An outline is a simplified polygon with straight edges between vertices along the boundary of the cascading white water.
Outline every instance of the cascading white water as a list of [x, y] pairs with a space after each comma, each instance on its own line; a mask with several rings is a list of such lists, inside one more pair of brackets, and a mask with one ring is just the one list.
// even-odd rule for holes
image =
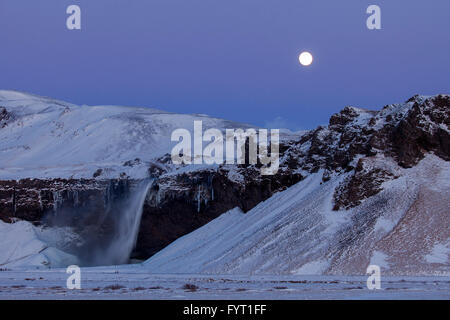
[[117, 211], [115, 233], [108, 247], [103, 252], [97, 253], [102, 256], [97, 258], [99, 263], [104, 265], [119, 264], [123, 264], [128, 263], [130, 255], [136, 244], [145, 200], [148, 192], [152, 184], [153, 180], [146, 180], [139, 184], [134, 193], [121, 207], [112, 209]]

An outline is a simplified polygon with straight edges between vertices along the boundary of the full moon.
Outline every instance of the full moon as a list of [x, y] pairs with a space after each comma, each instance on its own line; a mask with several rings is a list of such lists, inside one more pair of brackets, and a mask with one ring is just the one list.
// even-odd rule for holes
[[306, 52], [302, 52], [299, 56], [299, 61], [301, 65], [306, 66], [310, 66], [313, 61], [313, 55], [312, 57], [311, 53], [304, 51]]

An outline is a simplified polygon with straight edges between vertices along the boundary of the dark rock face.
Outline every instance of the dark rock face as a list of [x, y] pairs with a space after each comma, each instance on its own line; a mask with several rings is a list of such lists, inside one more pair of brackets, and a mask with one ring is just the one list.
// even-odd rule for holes
[[[410, 167], [422, 159], [427, 152], [432, 152], [446, 160], [450, 160], [450, 137], [448, 132], [450, 107], [450, 96], [439, 95], [435, 97], [424, 100], [417, 96], [407, 102], [412, 105], [405, 114], [399, 106], [393, 105], [387, 106], [379, 112], [372, 112], [359, 109], [358, 112], [354, 109], [348, 107], [339, 113], [332, 116], [330, 120], [330, 125], [326, 128], [318, 128], [298, 144], [303, 145], [306, 141], [311, 141], [311, 147], [306, 155], [306, 162], [313, 164], [313, 168], [323, 168], [334, 170], [347, 167], [350, 161], [357, 155], [371, 156], [380, 153], [393, 157], [402, 167]], [[368, 119], [364, 122], [354, 121], [361, 116]]]
[[[415, 165], [429, 152], [433, 152], [440, 157], [448, 161], [450, 158], [450, 136], [448, 132], [450, 107], [450, 96], [439, 95], [425, 100], [416, 96], [407, 101], [412, 105], [406, 114], [397, 113], [388, 115], [385, 119], [386, 123], [383, 127], [372, 135], [370, 143], [373, 147], [382, 150], [385, 154], [394, 158], [403, 167], [407, 168]], [[381, 114], [391, 106], [387, 106], [380, 112]]]
[[89, 219], [96, 219], [100, 212], [105, 212], [112, 201], [120, 198], [129, 191], [129, 181], [125, 180], [107, 180], [99, 181], [91, 179], [51, 179], [47, 180], [33, 179], [25, 179], [17, 181], [0, 181], [0, 219], [6, 222], [10, 222], [14, 219], [20, 219], [30, 221], [36, 223], [41, 223], [44, 217], [48, 214], [57, 216], [59, 212], [63, 212], [66, 217], [75, 216], [71, 214], [76, 211], [82, 211], [86, 220], [86, 224], [89, 224]]
[[[147, 198], [143, 213], [137, 245], [134, 256], [142, 259], [147, 258], [159, 251], [176, 239], [202, 226], [227, 211], [239, 206], [245, 213], [261, 202], [269, 198], [274, 193], [294, 184], [302, 179], [301, 174], [280, 174], [272, 176], [261, 176], [258, 168], [252, 167], [231, 168], [236, 172], [230, 173], [230, 168], [223, 166], [216, 170], [208, 170], [164, 176], [156, 180]], [[238, 175], [239, 179], [235, 180], [233, 175]]]
[[298, 142], [292, 144], [283, 155], [283, 162], [291, 169], [300, 169], [309, 172], [316, 172], [320, 169], [324, 169], [330, 171], [339, 171], [351, 169], [349, 165], [356, 155], [360, 154], [368, 156], [376, 154], [372, 150], [369, 140], [371, 135], [374, 131], [373, 129], [361, 126], [355, 122], [356, 118], [362, 114], [371, 116], [374, 112], [347, 107], [343, 111], [332, 116], [328, 127], [319, 127], [303, 136]]
[[354, 174], [347, 178], [336, 188], [334, 196], [335, 203], [334, 204], [333, 210], [346, 209], [357, 206], [361, 203], [362, 200], [370, 197], [376, 194], [382, 190], [381, 185], [384, 182], [388, 180], [397, 178], [392, 172], [378, 168], [364, 168], [365, 158], [359, 160], [356, 168]]
[[6, 108], [0, 106], [0, 128], [2, 128], [6, 126], [8, 122], [11, 118], [11, 115], [7, 112]]
[[422, 103], [414, 100], [414, 105], [408, 114], [393, 131], [391, 146], [400, 165], [407, 167], [413, 166], [424, 157], [425, 153], [433, 152], [440, 157], [448, 161], [450, 160], [450, 134], [443, 126], [450, 127], [450, 101], [449, 97], [437, 96], [436, 98], [427, 100]]
[[[379, 192], [381, 183], [387, 180], [396, 178], [395, 174], [379, 168], [362, 169], [364, 161], [377, 155], [381, 155], [393, 158], [400, 166], [406, 168], [416, 165], [427, 153], [432, 152], [446, 161], [450, 160], [450, 138], [448, 129], [450, 120], [450, 96], [440, 95], [426, 99], [416, 96], [408, 100], [406, 104], [385, 106], [379, 113], [350, 107], [346, 107], [339, 113], [332, 116], [328, 127], [320, 127], [303, 136], [298, 142], [291, 145], [283, 155], [283, 164], [293, 171], [317, 172], [320, 168], [324, 170], [323, 181], [329, 180], [331, 175], [353, 171], [353, 175], [340, 185], [335, 194], [335, 210], [357, 206], [363, 200]], [[353, 164], [356, 158], [361, 158], [357, 164]]]

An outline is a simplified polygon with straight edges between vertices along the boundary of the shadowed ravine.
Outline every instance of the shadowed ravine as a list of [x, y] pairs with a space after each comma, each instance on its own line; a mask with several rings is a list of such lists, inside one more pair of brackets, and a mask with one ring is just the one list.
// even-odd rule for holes
[[72, 208], [68, 209], [61, 208], [54, 212], [48, 213], [44, 220], [46, 225], [53, 227], [69, 228], [77, 236], [63, 247], [58, 249], [74, 255], [78, 258], [80, 266], [101, 266], [125, 264], [130, 263], [130, 256], [136, 245], [144, 204], [147, 194], [153, 182], [153, 179], [138, 181], [136, 185], [118, 193], [113, 196], [108, 192], [105, 196], [105, 208], [101, 209], [97, 208], [82, 207], [77, 209]]

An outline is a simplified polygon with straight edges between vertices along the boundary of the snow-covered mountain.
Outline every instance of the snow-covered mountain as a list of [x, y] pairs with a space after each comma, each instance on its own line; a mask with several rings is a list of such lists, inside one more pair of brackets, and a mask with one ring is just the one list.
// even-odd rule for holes
[[[329, 124], [304, 133], [287, 135], [280, 143], [280, 169], [274, 176], [261, 176], [258, 165], [177, 166], [172, 164], [169, 155], [171, 130], [181, 127], [191, 128], [194, 120], [202, 119], [205, 127], [230, 128], [246, 126], [201, 115], [177, 115], [151, 109], [120, 107], [82, 107], [14, 92], [2, 92], [0, 98], [0, 219], [6, 222], [28, 220], [46, 230], [46, 216], [56, 217], [65, 223], [60, 230], [75, 224], [78, 237], [107, 234], [114, 223], [114, 205], [134, 192], [135, 180], [151, 174], [153, 179], [145, 200], [134, 257], [148, 260], [144, 265], [150, 272], [321, 274], [365, 274], [367, 264], [378, 264], [386, 274], [448, 274], [450, 237], [449, 169], [450, 153], [450, 95], [415, 96], [404, 103], [388, 105], [376, 112], [350, 106], [331, 116]], [[59, 243], [50, 241], [47, 247], [61, 250]], [[44, 242], [55, 237], [37, 238]], [[50, 264], [57, 265], [62, 261], [57, 259]]]
[[[172, 132], [178, 128], [193, 129], [194, 120], [202, 120], [204, 128], [247, 128], [247, 125], [201, 115], [176, 114], [148, 108], [109, 106], [79, 106], [51, 99], [13, 91], [0, 91], [0, 179], [39, 178], [91, 178], [98, 169], [102, 170], [102, 178], [118, 178], [122, 172], [132, 178], [146, 178], [150, 161], [169, 152], [174, 144], [170, 140]], [[132, 165], [124, 165], [128, 160]]]

